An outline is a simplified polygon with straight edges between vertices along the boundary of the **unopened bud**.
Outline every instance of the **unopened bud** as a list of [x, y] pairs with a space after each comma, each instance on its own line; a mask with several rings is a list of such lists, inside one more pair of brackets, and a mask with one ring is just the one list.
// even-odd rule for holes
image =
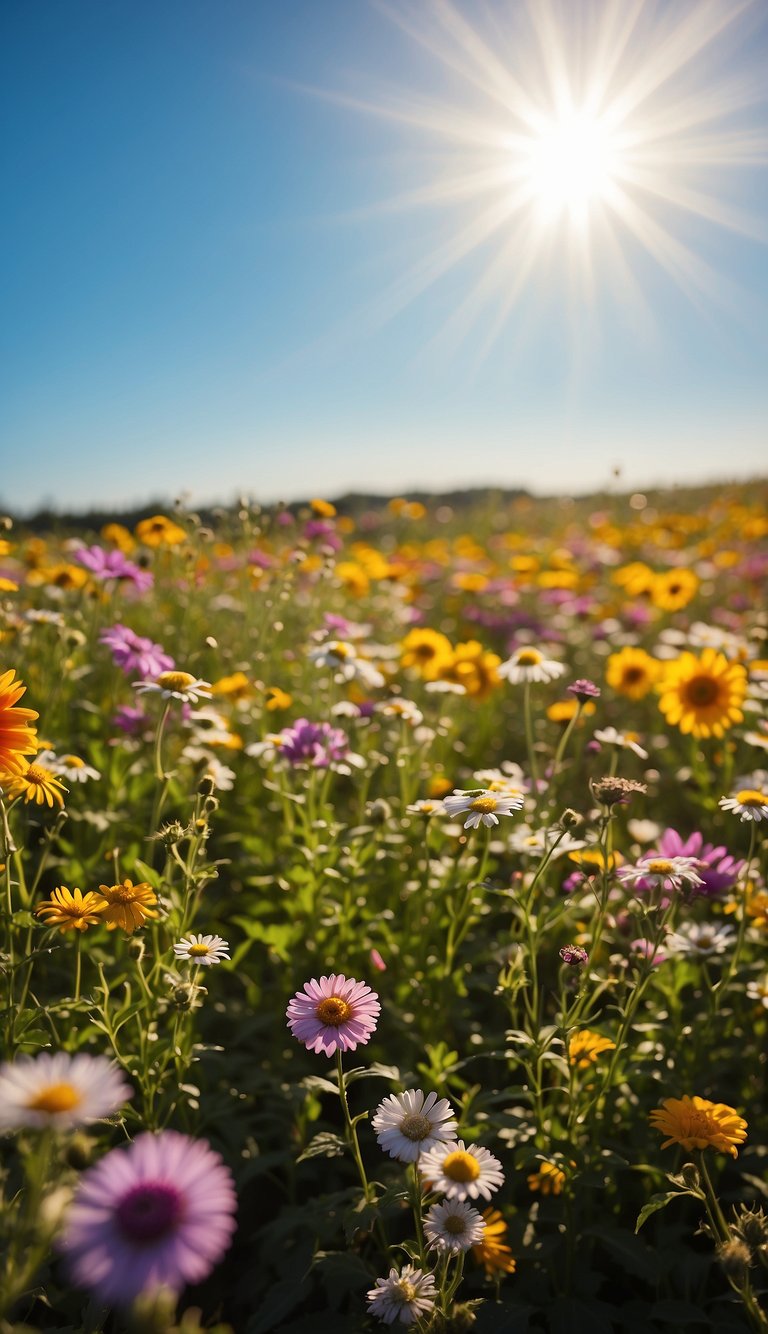
[[688, 1189], [697, 1191], [701, 1189], [701, 1180], [699, 1171], [695, 1164], [689, 1162], [683, 1165], [680, 1172], [680, 1176]]
[[566, 831], [578, 827], [583, 821], [583, 817], [577, 812], [571, 808], [566, 808], [562, 813], [560, 817], [559, 824], [562, 829]]
[[198, 785], [198, 790], [199, 794], [207, 798], [212, 797], [215, 791], [215, 782], [210, 774], [205, 774], [200, 781]]
[[744, 1242], [737, 1239], [733, 1239], [720, 1247], [718, 1251], [718, 1258], [727, 1276], [737, 1283], [742, 1282], [751, 1263], [752, 1257], [749, 1248]]
[[191, 1009], [195, 993], [195, 988], [187, 984], [180, 984], [172, 991], [172, 1001], [175, 1008], [181, 1011], [186, 1011]]
[[81, 1171], [88, 1167], [92, 1159], [94, 1144], [93, 1140], [84, 1134], [76, 1133], [68, 1142], [64, 1154], [64, 1158], [68, 1166], [77, 1171]]
[[145, 945], [143, 940], [139, 937], [133, 936], [127, 941], [127, 952], [130, 958], [138, 962], [143, 959], [145, 952]]
[[383, 798], [377, 798], [368, 804], [367, 809], [367, 813], [369, 818], [374, 825], [383, 825], [389, 822], [392, 817], [392, 809], [390, 804]]
[[562, 948], [559, 952], [560, 957], [564, 963], [570, 966], [581, 967], [585, 966], [588, 962], [589, 958], [587, 951], [581, 946], [571, 944]]

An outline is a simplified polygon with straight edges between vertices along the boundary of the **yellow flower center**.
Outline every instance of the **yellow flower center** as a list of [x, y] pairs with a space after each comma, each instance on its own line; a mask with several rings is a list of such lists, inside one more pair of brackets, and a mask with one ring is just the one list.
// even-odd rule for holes
[[415, 1297], [417, 1293], [416, 1287], [406, 1280], [400, 1279], [396, 1285], [393, 1285], [402, 1299], [403, 1303], [410, 1303]]
[[338, 1027], [351, 1017], [352, 1011], [351, 1007], [346, 1000], [338, 996], [330, 996], [320, 1001], [315, 1010], [316, 1017], [324, 1024], [333, 1027]]
[[31, 784], [44, 786], [51, 781], [52, 776], [49, 771], [38, 765], [31, 764], [24, 775], [25, 780]]
[[192, 684], [195, 679], [191, 674], [183, 671], [167, 671], [160, 674], [156, 679], [156, 684], [161, 686], [163, 689], [180, 690], [186, 689]]
[[140, 894], [138, 887], [123, 884], [111, 887], [108, 896], [110, 902], [125, 903], [133, 902]]
[[190, 946], [189, 953], [190, 957], [202, 957], [208, 955], [210, 952], [210, 946], [201, 943], [197, 943]]
[[651, 859], [646, 863], [647, 870], [650, 874], [665, 875], [672, 873], [673, 869], [673, 865], [671, 861], [661, 858]]
[[61, 763], [71, 768], [75, 768], [77, 769], [85, 767], [85, 762], [80, 758], [74, 755], [66, 755], [61, 758]]
[[637, 684], [646, 678], [646, 671], [641, 666], [629, 666], [624, 669], [623, 676], [624, 684], [629, 685]]
[[466, 1151], [456, 1150], [446, 1156], [441, 1167], [444, 1175], [453, 1181], [464, 1183], [476, 1180], [480, 1174], [480, 1167], [475, 1157]]
[[82, 1094], [69, 1083], [59, 1083], [50, 1085], [38, 1093], [26, 1105], [29, 1110], [55, 1114], [69, 1111], [79, 1106], [82, 1101]]
[[694, 707], [704, 708], [715, 703], [718, 697], [719, 689], [717, 680], [710, 676], [699, 675], [693, 677], [685, 684], [684, 691], [688, 703]]
[[757, 790], [744, 789], [736, 793], [736, 800], [740, 805], [748, 807], [758, 807], [768, 804], [768, 796]]
[[399, 1126], [400, 1132], [408, 1139], [414, 1142], [419, 1142], [429, 1136], [432, 1128], [430, 1120], [426, 1116], [414, 1113], [405, 1116]]
[[345, 643], [335, 642], [330, 647], [330, 651], [338, 658], [343, 659], [349, 656], [352, 650]]
[[497, 802], [495, 798], [491, 797], [481, 797], [473, 800], [470, 805], [470, 809], [482, 813], [491, 813], [495, 811], [497, 806]]
[[536, 649], [525, 649], [520, 652], [517, 657], [517, 665], [528, 666], [538, 665], [542, 660], [542, 656]]

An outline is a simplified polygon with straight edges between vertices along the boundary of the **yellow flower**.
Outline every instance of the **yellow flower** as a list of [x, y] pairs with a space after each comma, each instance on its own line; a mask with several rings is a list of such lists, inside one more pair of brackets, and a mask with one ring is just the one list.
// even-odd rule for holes
[[335, 566], [334, 574], [354, 597], [364, 597], [370, 589], [370, 579], [364, 568], [356, 561], [342, 561]]
[[39, 717], [37, 711], [16, 707], [17, 702], [25, 692], [26, 688], [20, 681], [15, 679], [15, 670], [11, 669], [0, 675], [0, 767], [10, 773], [22, 773], [27, 763], [23, 757], [37, 751], [36, 730], [30, 726], [31, 722]]
[[[750, 925], [763, 930], [768, 928], [768, 892], [756, 888], [753, 884], [748, 883], [746, 893], [746, 898], [744, 903], [746, 915], [750, 919]], [[724, 910], [725, 914], [741, 914], [742, 898], [726, 903]]]
[[501, 663], [500, 656], [484, 649], [479, 641], [471, 640], [456, 645], [451, 660], [440, 667], [437, 674], [437, 679], [462, 685], [468, 695], [481, 699], [486, 697], [500, 682], [497, 669]]
[[325, 500], [316, 498], [310, 501], [310, 506], [313, 512], [320, 517], [329, 518], [335, 516], [337, 511], [333, 504]]
[[105, 525], [101, 530], [102, 539], [110, 543], [125, 554], [129, 554], [135, 549], [136, 543], [129, 530], [121, 524], [112, 522]]
[[68, 563], [62, 563], [51, 566], [42, 567], [37, 570], [34, 576], [30, 576], [29, 582], [36, 585], [43, 584], [53, 585], [65, 590], [76, 590], [81, 588], [89, 581], [89, 574], [84, 568]]
[[163, 546], [171, 546], [178, 545], [186, 541], [188, 535], [181, 527], [165, 516], [161, 515], [156, 515], [140, 521], [136, 526], [135, 531], [136, 539], [145, 545], [156, 548]]
[[444, 634], [425, 627], [412, 629], [401, 643], [401, 663], [404, 668], [415, 667], [426, 681], [432, 681], [437, 679], [443, 667], [451, 664], [453, 659], [453, 649], [449, 640]]
[[618, 652], [609, 656], [606, 665], [606, 683], [628, 698], [639, 700], [649, 693], [659, 677], [661, 665], [644, 650], [637, 648], [625, 647]]
[[651, 598], [654, 605], [661, 610], [674, 611], [684, 608], [695, 596], [699, 587], [699, 579], [693, 571], [685, 568], [676, 568], [655, 576], [651, 588]]
[[588, 1030], [579, 1030], [571, 1035], [568, 1045], [568, 1059], [570, 1064], [578, 1069], [586, 1069], [597, 1062], [600, 1055], [609, 1050], [615, 1050], [615, 1043], [595, 1031]]
[[254, 689], [248, 677], [241, 670], [230, 675], [225, 676], [212, 683], [211, 690], [214, 695], [222, 695], [235, 701], [246, 698], [254, 693]]
[[98, 894], [92, 891], [83, 894], [79, 888], [70, 891], [65, 885], [53, 890], [50, 900], [40, 902], [35, 911], [37, 916], [47, 920], [46, 926], [58, 926], [61, 932], [73, 929], [83, 932], [91, 925], [98, 925], [101, 921], [101, 910], [106, 907], [105, 900]]
[[477, 571], [459, 571], [454, 574], [451, 579], [451, 583], [454, 588], [461, 591], [472, 593], [480, 593], [484, 591], [488, 585], [489, 579], [487, 575]]
[[110, 886], [99, 885], [99, 893], [105, 901], [102, 917], [110, 931], [120, 927], [129, 934], [144, 924], [144, 919], [157, 919], [158, 913], [152, 909], [157, 902], [156, 893], [146, 881], [134, 885], [130, 879], [125, 879], [122, 883]]
[[516, 1262], [509, 1247], [504, 1242], [508, 1228], [500, 1211], [492, 1208], [487, 1208], [482, 1215], [485, 1222], [485, 1230], [481, 1241], [472, 1247], [472, 1255], [477, 1264], [483, 1264], [487, 1276], [492, 1279], [503, 1273], [514, 1273], [516, 1269]]
[[266, 688], [266, 707], [268, 711], [281, 711], [289, 709], [293, 702], [293, 698], [291, 694], [276, 686]]
[[429, 782], [428, 787], [429, 797], [438, 800], [453, 790], [453, 783], [446, 778], [436, 774]]
[[[575, 715], [579, 707], [579, 701], [573, 697], [565, 700], [556, 701], [546, 709], [546, 717], [553, 722], [567, 724]], [[596, 705], [591, 701], [586, 701], [581, 708], [581, 716], [593, 715], [596, 711]]]
[[643, 596], [651, 592], [656, 577], [651, 569], [645, 564], [641, 562], [633, 562], [628, 565], [619, 568], [613, 575], [613, 582], [622, 587], [630, 598]]
[[[587, 874], [599, 872], [605, 868], [605, 859], [601, 848], [588, 848], [583, 850], [578, 850], [569, 854], [569, 859], [575, 863]], [[609, 853], [608, 866], [611, 872], [623, 864], [624, 858], [618, 851]]]
[[542, 1195], [561, 1195], [566, 1179], [566, 1173], [553, 1162], [544, 1161], [539, 1164], [539, 1168], [537, 1172], [527, 1177], [527, 1183], [531, 1191], [540, 1191]]
[[0, 575], [0, 592], [13, 592], [18, 591], [19, 587], [18, 583], [10, 579]]
[[659, 706], [668, 723], [679, 726], [681, 732], [699, 738], [712, 736], [721, 737], [734, 723], [743, 721], [741, 707], [747, 688], [747, 674], [741, 663], [729, 663], [723, 654], [706, 648], [698, 659], [691, 652], [685, 652], [669, 666], [662, 680]]
[[61, 808], [64, 803], [62, 794], [67, 790], [58, 778], [48, 770], [39, 765], [26, 763], [26, 767], [20, 772], [0, 774], [0, 785], [10, 798], [23, 796], [25, 803], [33, 802], [39, 805], [47, 804], [51, 808], [57, 805]]
[[664, 1099], [661, 1108], [653, 1109], [649, 1118], [651, 1125], [667, 1137], [660, 1147], [666, 1148], [673, 1144], [679, 1144], [687, 1150], [713, 1148], [736, 1158], [738, 1146], [746, 1140], [747, 1122], [730, 1106], [713, 1102], [699, 1097], [684, 1095], [682, 1099]]

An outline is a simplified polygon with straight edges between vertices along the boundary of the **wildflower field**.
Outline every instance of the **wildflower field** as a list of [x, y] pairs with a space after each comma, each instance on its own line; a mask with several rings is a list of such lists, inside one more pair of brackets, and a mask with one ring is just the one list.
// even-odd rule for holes
[[767, 488], [753, 487], [559, 501], [497, 496], [262, 509], [249, 504], [204, 520], [182, 509], [92, 531], [35, 533], [7, 524], [1, 544], [0, 754], [2, 898], [0, 1331], [108, 1332], [351, 1334], [388, 1325], [425, 1331], [733, 1332], [768, 1329], [768, 891], [764, 853], [768, 816]]

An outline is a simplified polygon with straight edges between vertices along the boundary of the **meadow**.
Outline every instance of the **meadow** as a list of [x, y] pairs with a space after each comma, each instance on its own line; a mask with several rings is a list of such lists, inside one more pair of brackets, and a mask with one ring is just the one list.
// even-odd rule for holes
[[389, 1325], [423, 1331], [580, 1334], [768, 1331], [768, 902], [764, 838], [768, 825], [767, 486], [759, 485], [558, 501], [486, 496], [262, 508], [250, 503], [203, 518], [182, 507], [91, 530], [6, 524], [1, 536], [0, 781], [2, 904], [0, 1332], [290, 1334], [355, 1334]]

